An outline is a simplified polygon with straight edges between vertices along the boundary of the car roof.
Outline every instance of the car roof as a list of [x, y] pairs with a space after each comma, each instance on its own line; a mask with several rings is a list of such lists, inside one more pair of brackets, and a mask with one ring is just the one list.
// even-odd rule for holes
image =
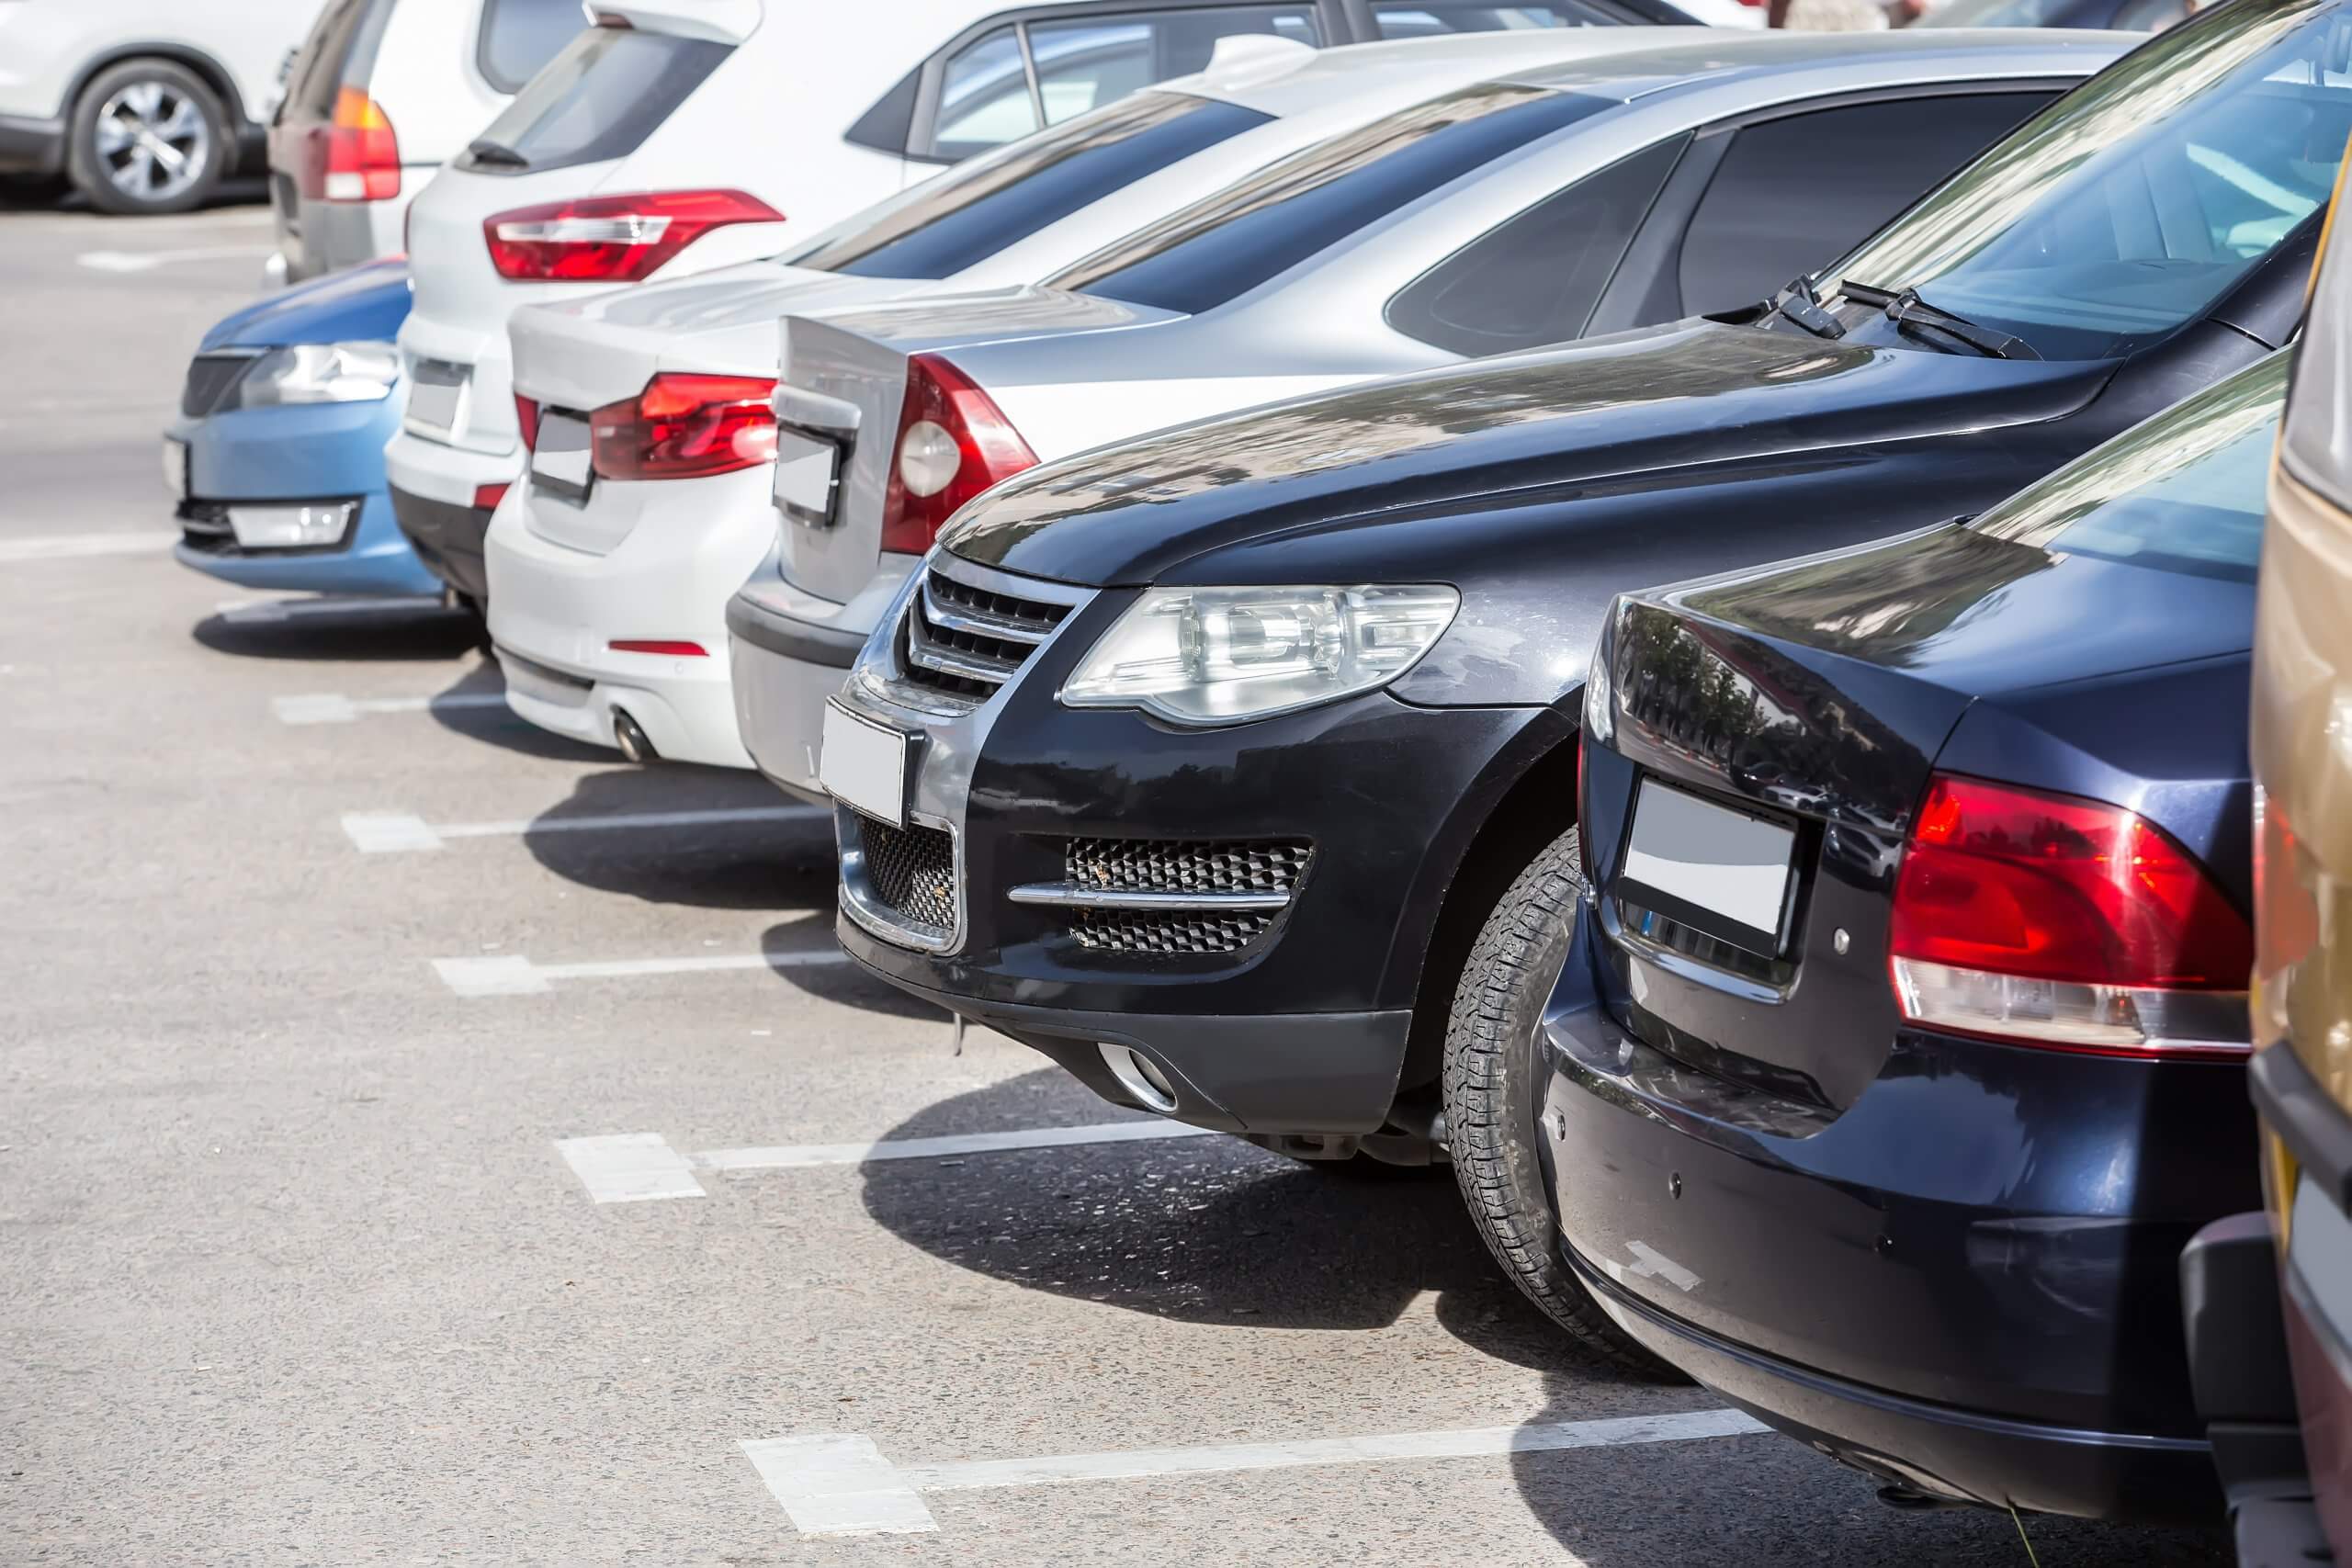
[[1159, 83], [1152, 89], [1215, 98], [1275, 116], [1295, 115], [1350, 100], [1388, 77], [1406, 85], [1426, 74], [1428, 97], [1479, 80], [1565, 69], [1625, 52], [1655, 50], [1669, 39], [1692, 38], [1713, 30], [1679, 26], [1596, 26], [1497, 30], [1341, 45], [1277, 55], [1272, 51], [1242, 55], [1227, 66], [1216, 62], [1201, 73]]
[[1936, 78], [2075, 76], [2098, 69], [2146, 39], [2144, 35], [2104, 30], [1997, 28], [1838, 32], [1739, 32], [1662, 28], [1612, 30], [1647, 34], [1635, 48], [1533, 69], [1499, 73], [1497, 79], [1628, 102], [1670, 91], [1703, 98], [1715, 90], [1748, 102], [1779, 77], [1807, 94], [1821, 91], [1824, 72], [1852, 76], [1852, 86]]

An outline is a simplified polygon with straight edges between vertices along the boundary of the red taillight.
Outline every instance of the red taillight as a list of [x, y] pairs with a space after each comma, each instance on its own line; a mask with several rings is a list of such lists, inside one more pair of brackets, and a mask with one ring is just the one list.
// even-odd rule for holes
[[507, 481], [481, 485], [476, 488], [473, 497], [473, 506], [475, 510], [494, 511], [501, 502], [511, 486]]
[[591, 412], [592, 468], [599, 477], [624, 481], [721, 475], [774, 460], [775, 450], [775, 416], [770, 403], [775, 383], [770, 378], [664, 372], [655, 376], [637, 398], [608, 404]]
[[707, 232], [735, 223], [781, 221], [784, 216], [757, 198], [737, 190], [695, 190], [589, 197], [510, 210], [484, 220], [484, 233], [494, 268], [506, 279], [626, 283], [642, 280]]
[[540, 404], [536, 400], [526, 397], [518, 392], [514, 397], [522, 441], [526, 450], [535, 451], [538, 434], [540, 412]]
[[304, 141], [297, 185], [305, 198], [331, 202], [360, 202], [390, 199], [400, 195], [401, 168], [396, 135], [381, 107], [358, 87], [341, 87], [328, 123], [311, 127]]
[[2256, 973], [2267, 987], [2310, 955], [2319, 938], [2319, 909], [2299, 863], [2301, 857], [2292, 826], [2276, 801], [2257, 785], [2255, 794], [2254, 874], [2256, 937]]
[[909, 360], [905, 391], [885, 495], [880, 543], [882, 549], [918, 554], [929, 550], [944, 523], [961, 506], [1000, 480], [1035, 464], [1037, 457], [989, 396], [949, 362], [933, 355], [916, 355]]
[[630, 652], [673, 657], [707, 657], [707, 649], [694, 641], [661, 639], [614, 639], [607, 644], [612, 651]]
[[2120, 807], [1956, 776], [1937, 775], [1921, 805], [1898, 876], [1889, 931], [1894, 987], [1906, 1018], [1930, 1027], [2092, 1050], [2245, 1049], [2244, 1014], [2233, 999], [2247, 984], [2252, 938], [2246, 923], [2189, 855], [2151, 823]]

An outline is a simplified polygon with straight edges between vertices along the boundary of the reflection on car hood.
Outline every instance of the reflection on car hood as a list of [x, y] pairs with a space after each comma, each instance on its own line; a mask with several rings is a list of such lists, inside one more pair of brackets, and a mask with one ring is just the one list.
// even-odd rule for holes
[[203, 336], [199, 353], [226, 346], [271, 347], [295, 344], [392, 340], [409, 311], [412, 296], [406, 262], [394, 258], [364, 264], [265, 297], [220, 320]]
[[2111, 373], [2109, 364], [2002, 361], [1906, 348], [1874, 348], [1698, 319], [1534, 353], [1468, 363], [1191, 424], [1036, 468], [1004, 483], [958, 515], [942, 539], [956, 555], [1018, 572], [1095, 585], [1146, 582], [1176, 562], [1226, 544], [1385, 513], [1433, 513], [1497, 498], [1577, 500], [1587, 486], [1658, 488], [1707, 481], [1728, 466], [1797, 452], [2034, 423], [2079, 409]]

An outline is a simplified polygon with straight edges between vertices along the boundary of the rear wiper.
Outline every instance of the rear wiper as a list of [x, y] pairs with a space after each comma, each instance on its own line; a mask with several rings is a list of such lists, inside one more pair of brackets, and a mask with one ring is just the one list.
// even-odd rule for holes
[[1891, 290], [1849, 281], [1841, 282], [1840, 292], [1862, 304], [1880, 304], [1899, 331], [1937, 333], [1960, 341], [1987, 355], [2006, 359], [2041, 359], [2041, 355], [2021, 338], [1980, 326], [1958, 315], [1922, 300], [1915, 289]]
[[1800, 275], [1774, 298], [1771, 303], [1772, 310], [1815, 335], [1826, 338], [1843, 337], [1845, 330], [1843, 324], [1821, 306], [1808, 276]]
[[529, 167], [529, 160], [513, 148], [485, 138], [475, 140], [468, 145], [467, 152], [475, 163], [518, 168]]

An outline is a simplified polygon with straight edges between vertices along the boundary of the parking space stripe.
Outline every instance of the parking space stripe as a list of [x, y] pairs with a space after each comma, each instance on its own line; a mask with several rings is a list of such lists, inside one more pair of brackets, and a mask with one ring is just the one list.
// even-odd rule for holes
[[297, 617], [365, 615], [399, 612], [411, 615], [446, 611], [454, 614], [438, 595], [402, 595], [395, 596], [345, 596], [252, 601], [224, 601], [216, 604], [216, 614], [225, 622], [235, 624], [272, 624]]
[[1720, 1409], [1655, 1416], [1262, 1443], [1223, 1444], [1001, 1460], [891, 1466], [880, 1453], [849, 1446], [849, 1434], [817, 1435], [741, 1443], [801, 1534], [831, 1536], [936, 1529], [920, 1494], [1202, 1473], [1228, 1473], [1298, 1467], [1477, 1457], [1758, 1435], [1769, 1428], [1737, 1410]]
[[100, 533], [0, 539], [0, 563], [136, 555], [161, 554], [180, 537], [175, 532], [143, 532], [132, 533]]
[[557, 1141], [556, 1147], [597, 1203], [701, 1197], [706, 1195], [686, 1160], [657, 1133], [594, 1136]]
[[530, 836], [547, 833], [627, 830], [763, 822], [831, 821], [832, 810], [820, 805], [786, 806], [537, 818], [458, 824], [428, 824], [413, 814], [374, 812], [345, 813], [339, 818], [344, 832], [363, 854], [438, 851], [450, 840]]
[[362, 716], [450, 712], [506, 707], [503, 693], [455, 693], [434, 695], [377, 698], [353, 698], [342, 694], [322, 693], [276, 696], [271, 699], [272, 713], [282, 723], [292, 726], [354, 722]]
[[544, 993], [563, 981], [819, 965], [848, 963], [847, 955], [837, 949], [739, 953], [700, 954], [670, 957], [540, 964], [523, 955], [501, 954], [433, 959], [433, 969], [452, 992], [464, 998]]

